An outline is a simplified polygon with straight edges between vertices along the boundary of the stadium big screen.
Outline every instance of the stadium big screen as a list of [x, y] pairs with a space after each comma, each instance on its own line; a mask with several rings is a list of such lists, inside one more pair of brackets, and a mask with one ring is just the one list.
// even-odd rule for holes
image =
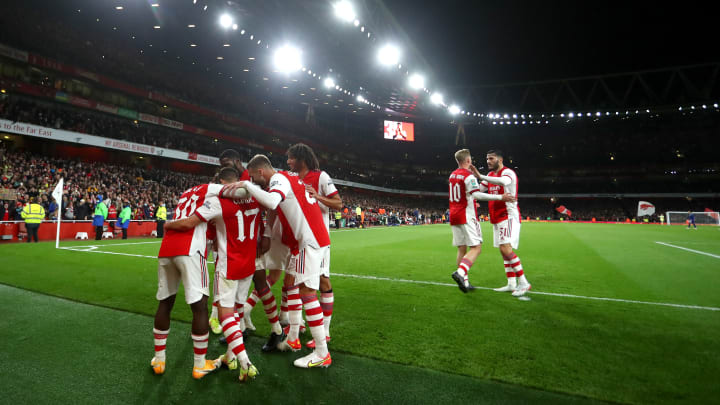
[[402, 122], [390, 121], [384, 120], [384, 139], [387, 139], [399, 141], [405, 141], [414, 142], [414, 123]]

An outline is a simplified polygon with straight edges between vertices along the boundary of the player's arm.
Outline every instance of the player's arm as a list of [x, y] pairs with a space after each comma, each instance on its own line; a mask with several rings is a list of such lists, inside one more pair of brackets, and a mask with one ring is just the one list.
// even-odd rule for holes
[[471, 164], [470, 169], [474, 176], [481, 181], [493, 184], [502, 186], [506, 186], [510, 184], [512, 180], [508, 176], [495, 177], [491, 177], [483, 175], [479, 172], [475, 166]]
[[330, 196], [323, 196], [318, 193], [311, 185], [305, 184], [306, 190], [310, 196], [327, 207], [331, 208], [335, 210], [341, 210], [343, 206], [341, 198], [337, 192]]
[[167, 221], [164, 226], [164, 230], [172, 230], [182, 232], [192, 229], [206, 220], [202, 219], [196, 213], [191, 216], [180, 220]]
[[517, 200], [513, 196], [509, 194], [499, 195], [484, 193], [482, 193], [479, 190], [471, 193], [472, 198], [479, 201], [497, 201], [514, 202]]
[[274, 210], [277, 209], [278, 205], [283, 201], [284, 197], [279, 191], [272, 190], [269, 192], [262, 190], [258, 185], [245, 181], [241, 181], [243, 187], [248, 191], [250, 195], [254, 197], [261, 205], [270, 210]]

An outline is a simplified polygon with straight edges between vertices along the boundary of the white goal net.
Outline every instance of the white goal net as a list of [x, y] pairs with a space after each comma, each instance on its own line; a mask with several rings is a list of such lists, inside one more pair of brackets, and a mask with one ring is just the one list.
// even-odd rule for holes
[[[713, 225], [720, 226], [720, 213], [716, 212], [692, 212], [694, 215], [696, 225]], [[689, 217], [690, 213], [686, 211], [671, 211], [666, 213], [666, 217], [667, 225], [686, 225]]]

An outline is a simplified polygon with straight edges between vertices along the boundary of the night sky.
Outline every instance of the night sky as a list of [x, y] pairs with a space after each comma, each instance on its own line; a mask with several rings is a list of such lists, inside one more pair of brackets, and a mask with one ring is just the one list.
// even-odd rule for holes
[[436, 73], [447, 85], [494, 84], [565, 78], [720, 61], [719, 31], [716, 14], [710, 12], [710, 2], [691, 2], [671, 3], [640, 1], [607, 2], [571, 1], [447, 1], [427, 2], [388, 0], [384, 3]]

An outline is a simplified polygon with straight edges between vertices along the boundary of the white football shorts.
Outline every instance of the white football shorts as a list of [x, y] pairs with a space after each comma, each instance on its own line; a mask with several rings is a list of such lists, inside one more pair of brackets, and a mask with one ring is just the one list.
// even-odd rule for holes
[[494, 237], [493, 236], [494, 247], [498, 247], [503, 244], [510, 244], [513, 248], [518, 250], [521, 224], [519, 220], [514, 217], [493, 225]]
[[215, 272], [213, 299], [220, 306], [226, 308], [234, 308], [235, 303], [243, 303], [247, 300], [249, 289], [253, 279], [252, 275], [240, 280], [230, 280], [224, 277], [220, 272]]
[[288, 265], [291, 256], [289, 247], [285, 246], [279, 239], [272, 239], [270, 248], [264, 255], [264, 268], [271, 270], [284, 270], [288, 269]]
[[296, 285], [303, 284], [307, 287], [318, 291], [319, 287], [320, 275], [323, 274], [323, 265], [325, 256], [325, 252], [329, 249], [329, 246], [318, 248], [314, 248], [310, 246], [306, 246], [305, 248], [300, 250], [298, 254], [292, 256], [285, 273], [294, 276]]
[[482, 232], [478, 220], [473, 218], [468, 221], [468, 223], [460, 225], [451, 225], [453, 236], [453, 246], [476, 246], [483, 243]]
[[188, 304], [192, 304], [201, 300], [203, 295], [208, 297], [209, 293], [209, 281], [208, 270], [206, 264], [206, 258], [199, 253], [189, 256], [185, 256], [163, 257], [158, 259], [158, 288], [156, 296], [157, 300], [163, 300], [169, 297], [177, 294], [181, 279], [185, 290], [185, 299]]
[[321, 276], [328, 278], [330, 277], [330, 246], [327, 247], [327, 248], [321, 264]]

